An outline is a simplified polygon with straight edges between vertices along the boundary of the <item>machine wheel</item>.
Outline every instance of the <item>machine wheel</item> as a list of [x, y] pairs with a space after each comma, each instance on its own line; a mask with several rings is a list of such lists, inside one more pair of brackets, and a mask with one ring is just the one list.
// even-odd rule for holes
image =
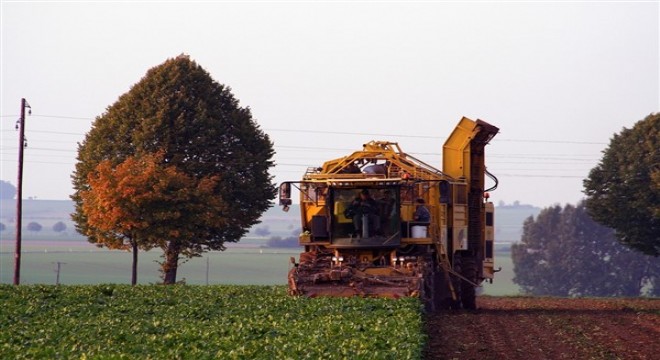
[[[471, 310], [476, 310], [476, 290], [474, 285], [463, 280], [459, 282], [461, 282], [460, 293], [461, 302], [464, 309]], [[461, 265], [461, 275], [466, 278], [476, 283], [476, 276], [477, 272], [476, 263], [475, 259], [471, 257], [463, 257]]]

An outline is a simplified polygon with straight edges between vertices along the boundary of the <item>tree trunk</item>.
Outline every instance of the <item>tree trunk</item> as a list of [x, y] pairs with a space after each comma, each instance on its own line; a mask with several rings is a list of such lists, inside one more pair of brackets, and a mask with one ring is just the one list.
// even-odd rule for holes
[[172, 241], [170, 241], [165, 251], [165, 260], [162, 265], [163, 279], [163, 283], [167, 285], [176, 284], [176, 276], [178, 267], [179, 251], [178, 244]]
[[136, 241], [132, 241], [131, 243], [132, 247], [132, 252], [133, 252], [132, 256], [133, 260], [132, 263], [132, 267], [131, 286], [135, 286], [137, 282], [137, 276], [138, 254], [138, 246]]

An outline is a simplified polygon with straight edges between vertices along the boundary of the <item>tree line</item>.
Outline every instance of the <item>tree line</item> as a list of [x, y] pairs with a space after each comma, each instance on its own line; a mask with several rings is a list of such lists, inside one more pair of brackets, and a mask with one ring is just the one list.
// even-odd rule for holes
[[[40, 232], [43, 228], [43, 226], [38, 222], [36, 222], [32, 221], [27, 224], [26, 229], [29, 231], [36, 232]], [[54, 224], [53, 225], [51, 229], [55, 232], [59, 233], [63, 232], [67, 229], [67, 225], [63, 222], [59, 221]], [[7, 228], [5, 224], [1, 222], [0, 223], [0, 231], [5, 231]]]
[[555, 206], [544, 209], [536, 218], [530, 217], [525, 221], [521, 241], [511, 247], [515, 276], [514, 280], [525, 293], [536, 295], [569, 296], [637, 296], [641, 295], [660, 296], [660, 258], [660, 138], [660, 114], [651, 114], [629, 129], [625, 128], [613, 137], [600, 162], [584, 181], [586, 200], [576, 205]]

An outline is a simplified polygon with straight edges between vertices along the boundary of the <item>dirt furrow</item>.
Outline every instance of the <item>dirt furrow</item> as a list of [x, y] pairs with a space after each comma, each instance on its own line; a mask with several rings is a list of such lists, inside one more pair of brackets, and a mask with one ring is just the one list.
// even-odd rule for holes
[[660, 352], [660, 300], [636, 299], [569, 299], [520, 297], [512, 298], [483, 297], [479, 299], [480, 310], [475, 312], [446, 312], [428, 316], [426, 325], [429, 338], [425, 355], [427, 359], [574, 359], [578, 358], [601, 359], [655, 359]]

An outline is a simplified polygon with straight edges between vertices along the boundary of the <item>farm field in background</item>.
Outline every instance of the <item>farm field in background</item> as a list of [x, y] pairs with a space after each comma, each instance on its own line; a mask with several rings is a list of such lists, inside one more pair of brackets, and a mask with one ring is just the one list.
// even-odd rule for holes
[[100, 285], [92, 286], [24, 286], [0, 285], [0, 299], [4, 309], [0, 314], [0, 359], [67, 358], [218, 359], [343, 359], [347, 358], [420, 359], [425, 340], [419, 299], [309, 298], [287, 296], [285, 286], [193, 286], [189, 285], [157, 286]]
[[[21, 284], [55, 284], [56, 278], [55, 268], [57, 262], [61, 262], [60, 277], [60, 284], [101, 284], [105, 283], [126, 284], [130, 283], [131, 254], [125, 251], [109, 250], [97, 247], [82, 240], [70, 241], [50, 241], [24, 240], [21, 273]], [[227, 251], [205, 253], [202, 257], [194, 258], [180, 264], [177, 278], [189, 284], [206, 284], [206, 268], [208, 259], [209, 274], [208, 284], [265, 285], [285, 285], [290, 265], [289, 259], [293, 256], [297, 260], [300, 252], [299, 248], [273, 248], [263, 247], [265, 239], [247, 238], [236, 244], [229, 244]], [[519, 291], [518, 286], [512, 282], [513, 274], [513, 266], [509, 252], [496, 252], [496, 267], [502, 267], [493, 284], [483, 284], [483, 294], [494, 295], [516, 295]], [[160, 260], [161, 252], [158, 248], [148, 252], [139, 252], [139, 271], [138, 280], [140, 284], [151, 284], [160, 282], [159, 265], [155, 262]], [[0, 241], [0, 283], [9, 284], [13, 281], [14, 243], [8, 240]]]
[[[60, 284], [90, 284], [111, 283], [126, 284], [130, 282], [131, 253], [127, 252], [112, 251], [89, 244], [84, 237], [75, 233], [75, 227], [69, 218], [74, 204], [68, 200], [24, 200], [24, 225], [33, 221], [43, 225], [43, 230], [38, 232], [24, 230], [21, 282], [25, 284], [55, 284], [56, 274], [54, 270], [57, 262], [61, 262]], [[250, 233], [238, 243], [227, 244], [228, 250], [221, 252], [211, 252], [180, 264], [178, 278], [189, 284], [206, 284], [206, 268], [208, 259], [209, 271], [208, 284], [272, 285], [285, 284], [290, 264], [288, 259], [292, 256], [298, 258], [301, 248], [273, 248], [265, 247], [271, 237], [287, 238], [296, 237], [300, 232], [300, 211], [297, 204], [293, 204], [289, 212], [284, 212], [277, 206], [268, 209], [261, 219], [261, 223], [254, 226]], [[527, 205], [499, 205], [496, 210], [496, 268], [501, 267], [502, 271], [497, 273], [494, 284], [484, 284], [482, 290], [485, 295], [518, 295], [519, 287], [512, 282], [513, 267], [508, 249], [511, 241], [519, 240], [524, 218], [537, 214], [540, 209]], [[14, 232], [12, 219], [14, 215], [15, 201], [3, 201], [0, 205], [0, 219], [8, 228], [0, 233], [0, 283], [11, 283], [13, 278], [14, 254]], [[148, 252], [139, 252], [139, 284], [145, 284], [161, 282], [158, 263], [162, 252], [158, 248]], [[66, 224], [66, 231], [57, 234], [51, 228], [58, 220]], [[267, 234], [260, 236], [256, 235], [258, 229]]]
[[[60, 284], [77, 284], [130, 283], [131, 253], [126, 251], [109, 250], [79, 241], [46, 242], [36, 241], [23, 241], [23, 248], [21, 274], [21, 284], [55, 284], [56, 274], [54, 270], [57, 262], [61, 262]], [[248, 241], [241, 246], [230, 247], [226, 251], [205, 253], [203, 257], [191, 259], [187, 262], [181, 261], [177, 278], [189, 284], [206, 284], [206, 270], [208, 258], [209, 275], [208, 280], [209, 284], [264, 285], [285, 284], [288, 270], [290, 265], [289, 258], [298, 254], [296, 249], [260, 248]], [[138, 262], [139, 272], [138, 279], [140, 284], [160, 283], [159, 264], [155, 261], [161, 261], [162, 250], [155, 249], [148, 252], [140, 252]], [[2, 283], [11, 283], [13, 278], [13, 254], [14, 246], [4, 241], [0, 255], [0, 279]]]

